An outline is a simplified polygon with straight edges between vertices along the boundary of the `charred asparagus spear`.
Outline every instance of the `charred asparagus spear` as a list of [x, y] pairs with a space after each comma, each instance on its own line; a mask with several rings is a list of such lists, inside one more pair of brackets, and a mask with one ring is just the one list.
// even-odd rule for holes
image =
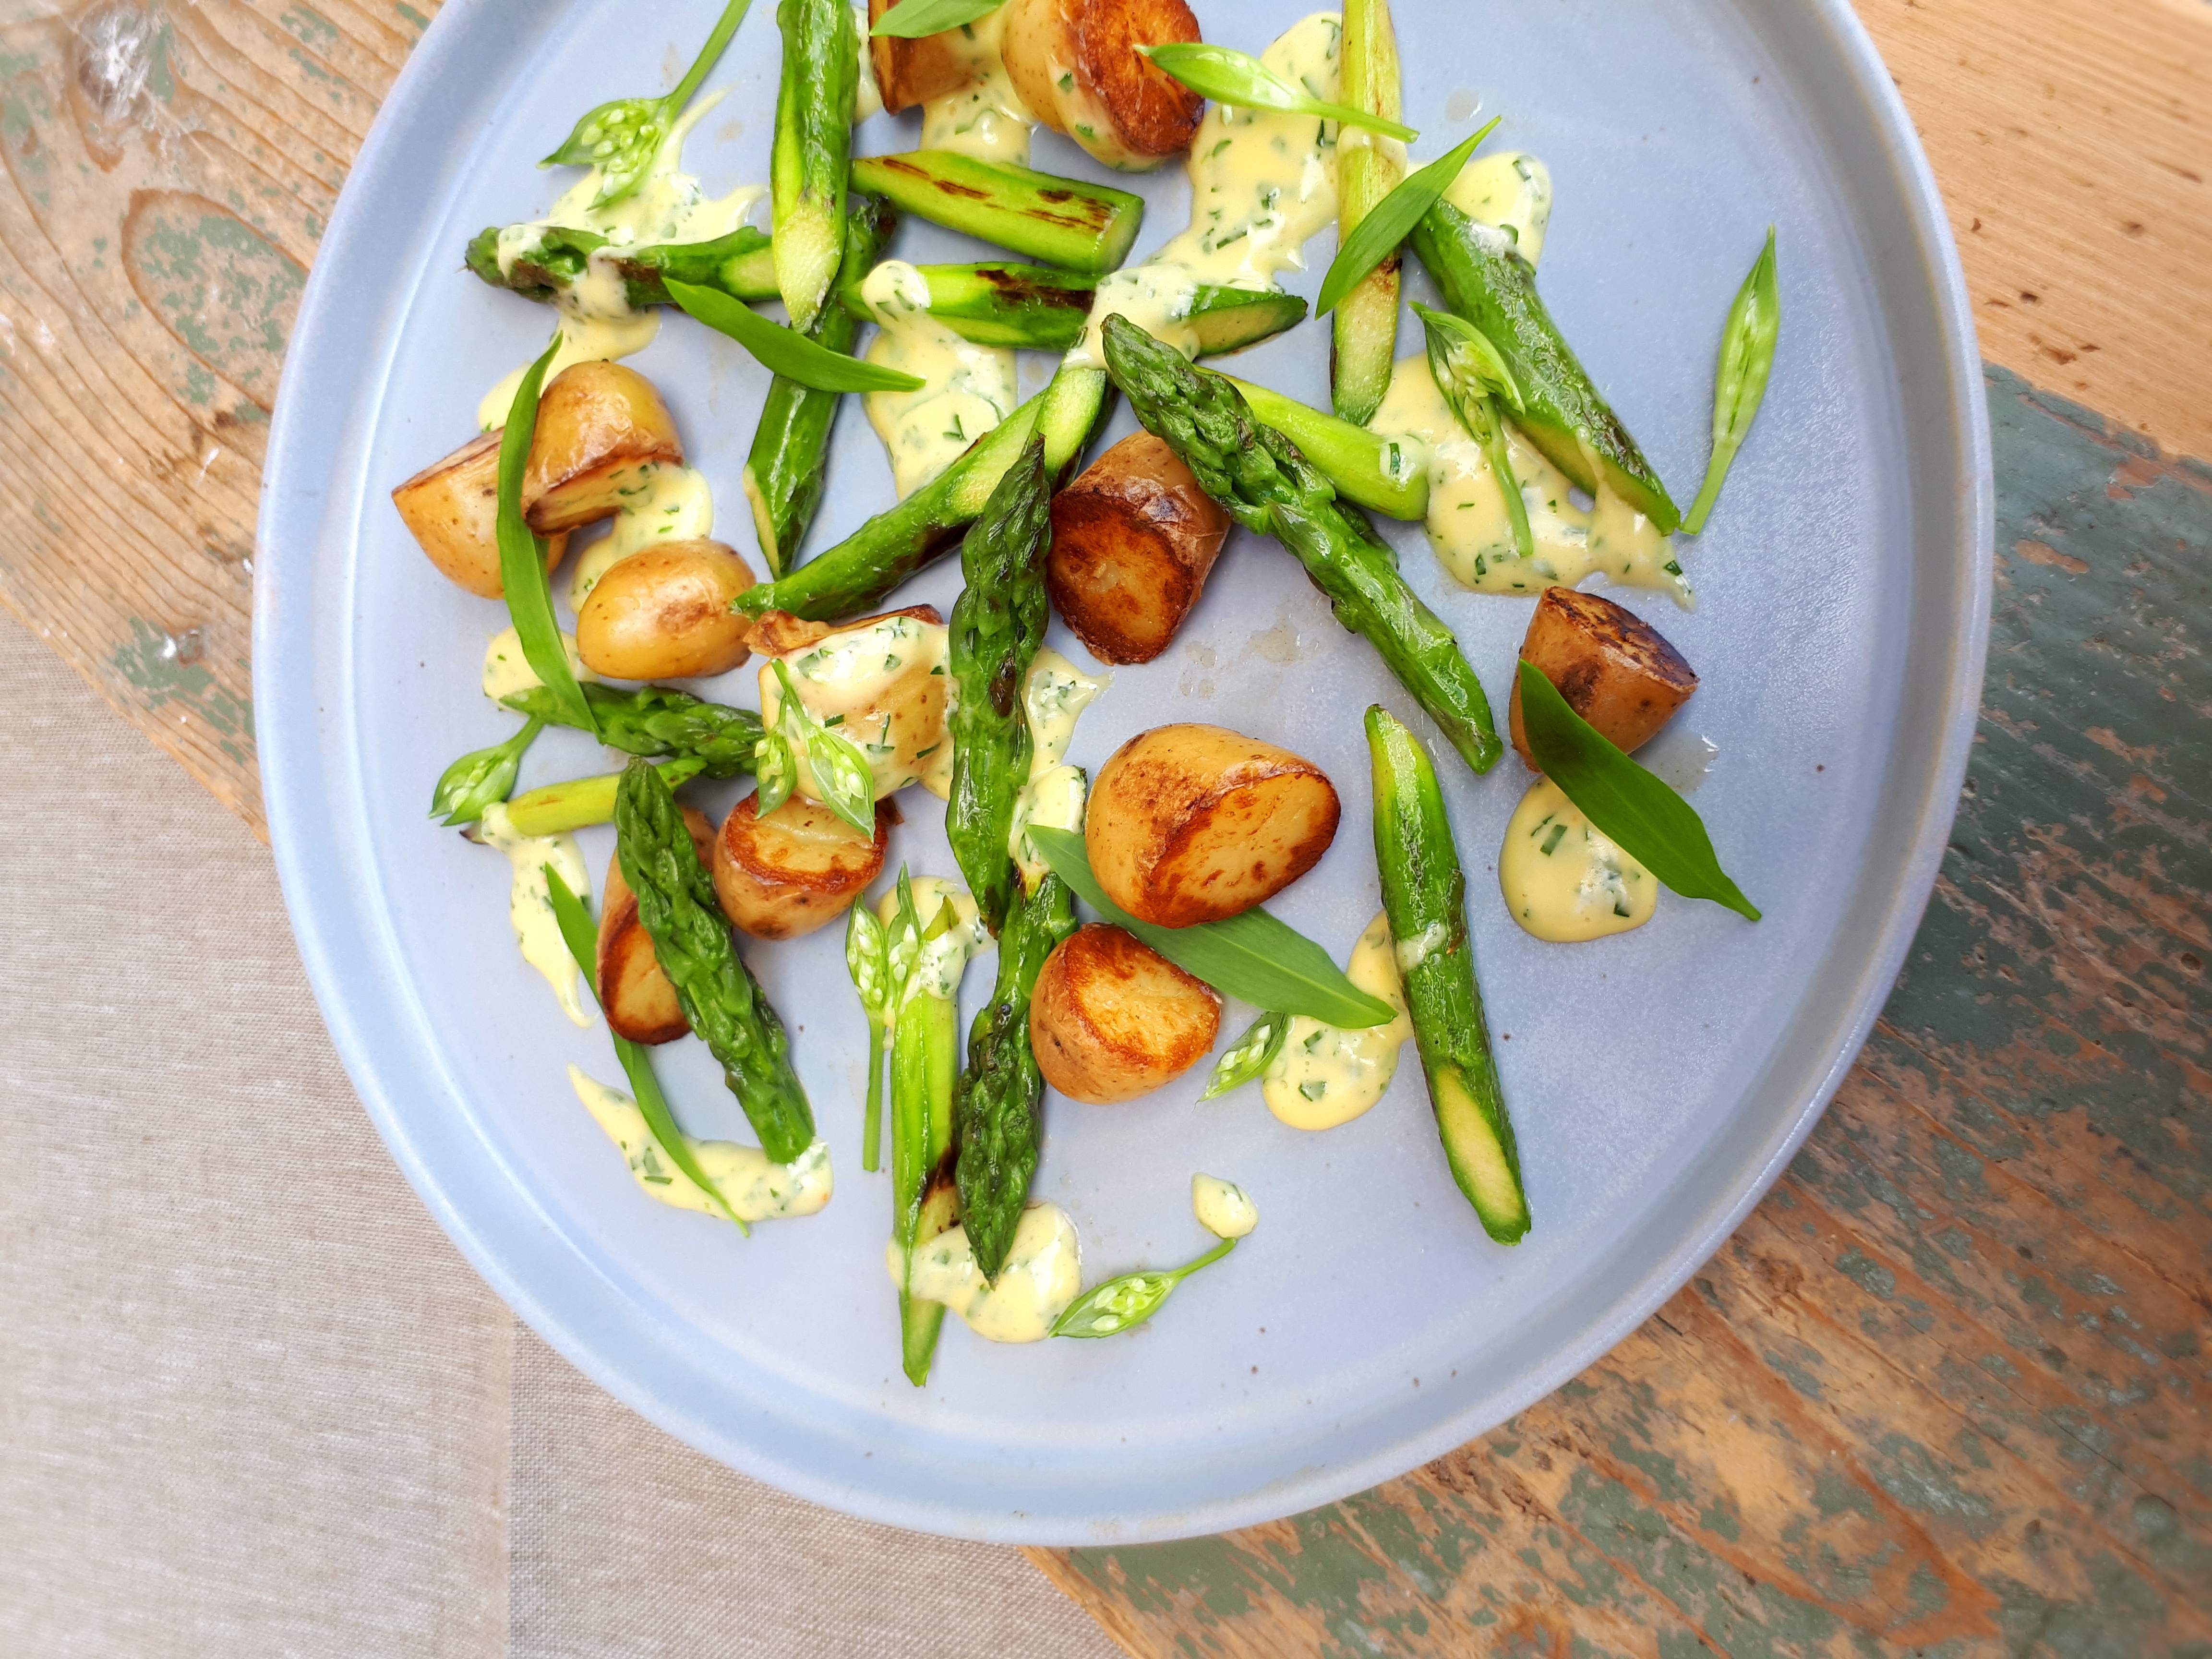
[[846, 0], [781, 0], [777, 13], [784, 47], [770, 161], [775, 267], [778, 288], [795, 329], [807, 329], [821, 308], [842, 258], [850, 139], [857, 87], [859, 42], [853, 13]]
[[996, 934], [1005, 922], [1015, 873], [1008, 847], [1016, 801], [1030, 770], [1032, 740], [1023, 702], [1023, 687], [1050, 617], [1043, 568], [1049, 547], [1052, 484], [1042, 439], [1033, 435], [1000, 483], [963, 544], [962, 563], [965, 586], [952, 609], [950, 628], [950, 667], [957, 698], [950, 724], [954, 757], [946, 819], [947, 837], [987, 926]]
[[[1337, 305], [1333, 319], [1332, 388], [1336, 414], [1362, 427], [1372, 417], [1388, 390], [1394, 366], [1401, 298], [1400, 254], [1394, 250]], [[1388, 0], [1344, 0], [1340, 97], [1346, 104], [1395, 122], [1401, 117], [1402, 91], [1399, 55]], [[1381, 136], [1347, 128], [1339, 135], [1339, 239], [1349, 238], [1358, 223], [1404, 179], [1403, 149]]]
[[560, 227], [537, 228], [501, 264], [501, 230], [491, 226], [472, 239], [465, 252], [467, 267], [486, 283], [538, 301], [554, 302], [586, 275], [595, 252], [623, 280], [626, 302], [634, 309], [674, 303], [665, 284], [670, 279], [715, 289], [750, 302], [778, 296], [769, 237], [746, 226], [718, 239], [696, 243], [654, 245], [605, 254], [606, 238], [591, 231]]
[[623, 772], [616, 804], [617, 855], [624, 878], [636, 896], [639, 916], [653, 941], [656, 960], [673, 988], [690, 1027], [708, 1043], [770, 1162], [787, 1164], [797, 1158], [815, 1138], [811, 1107], [792, 1065], [785, 1027], [735, 951], [708, 872], [702, 867], [671, 787], [655, 768], [634, 758]]
[[927, 149], [908, 154], [861, 158], [852, 162], [853, 186], [887, 197], [908, 212], [1034, 259], [1096, 276], [1116, 270], [1125, 261], [1142, 222], [1144, 199], [1127, 191], [1018, 167], [988, 162], [951, 150]]
[[[605, 745], [637, 757], [685, 758], [701, 763], [697, 771], [713, 779], [726, 779], [754, 771], [754, 752], [763, 731], [755, 712], [713, 703], [671, 688], [649, 685], [627, 690], [586, 681], [580, 689], [598, 722], [598, 736]], [[541, 686], [503, 698], [505, 705], [526, 715], [558, 724], [580, 725], [564, 717], [552, 693]]]
[[1384, 906], [1397, 948], [1407, 1002], [1440, 1134], [1453, 1176], [1493, 1240], [1510, 1245], [1524, 1236], [1530, 1225], [1528, 1204], [1476, 978], [1465, 912], [1465, 883], [1435, 772], [1413, 734], [1380, 707], [1372, 707], [1365, 721], [1372, 764], [1375, 843]]
[[1316, 585], [1330, 599], [1338, 621], [1369, 641], [1472, 769], [1485, 773], [1504, 752], [1483, 689], [1449, 628], [1413, 594], [1396, 569], [1395, 556], [1357, 509], [1340, 505], [1335, 489], [1284, 434], [1255, 420], [1239, 392], [1223, 378], [1199, 371], [1143, 330], [1118, 316], [1107, 319], [1103, 333], [1109, 372], [1146, 428], [1169, 444], [1212, 498], [1248, 529], [1274, 536], [1299, 560]]
[[[812, 389], [779, 374], [770, 383], [743, 477], [744, 489], [751, 507], [759, 544], [773, 578], [792, 565], [823, 495], [828, 443], [843, 394]], [[875, 198], [861, 198], [847, 216], [841, 276], [855, 283], [872, 267], [897, 222], [895, 210]], [[825, 305], [805, 333], [827, 349], [850, 355], [862, 320], [841, 305]]]

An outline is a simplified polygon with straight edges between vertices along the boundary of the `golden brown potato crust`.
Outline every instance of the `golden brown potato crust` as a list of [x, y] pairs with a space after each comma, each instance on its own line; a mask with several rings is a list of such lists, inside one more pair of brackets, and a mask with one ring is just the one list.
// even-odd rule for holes
[[[1681, 655], [1660, 633], [1623, 607], [1602, 597], [1555, 586], [1543, 591], [1519, 653], [1551, 679], [1577, 713], [1624, 751], [1633, 751], [1656, 733], [1697, 689], [1698, 678]], [[1516, 676], [1509, 713], [1512, 744], [1530, 769], [1536, 769], [1523, 732], [1521, 696]]]
[[720, 905], [731, 922], [751, 936], [769, 939], [790, 939], [814, 931], [845, 912], [884, 867], [892, 815], [885, 804], [878, 805], [873, 839], [862, 836], [825, 806], [794, 794], [764, 821], [757, 817], [757, 794], [743, 800], [726, 818], [714, 844], [712, 870]]
[[[393, 489], [391, 496], [403, 520], [432, 563], [449, 579], [480, 598], [498, 599], [504, 595], [496, 537], [498, 456], [502, 434], [497, 430], [480, 435]], [[548, 571], [558, 566], [568, 540], [564, 532], [547, 539]]]
[[616, 679], [642, 680], [713, 676], [732, 670], [746, 659], [749, 619], [730, 609], [732, 601], [756, 581], [744, 560], [726, 544], [703, 538], [653, 546], [620, 560], [602, 575], [577, 617], [578, 653], [585, 665], [597, 673]]
[[1263, 902], [1309, 871], [1333, 842], [1341, 809], [1333, 785], [1317, 766], [1287, 750], [1220, 727], [1193, 724], [1158, 727], [1127, 741], [1101, 769], [1086, 811], [1085, 835], [1093, 872], [1109, 897], [1135, 917], [1164, 927], [1183, 927], [1228, 918]]
[[617, 362], [586, 362], [572, 365], [546, 386], [541, 397], [524, 492], [526, 518], [532, 530], [544, 536], [615, 515], [622, 505], [621, 489], [635, 487], [635, 477], [617, 477], [647, 462], [683, 465], [684, 453], [672, 416], [656, 388], [644, 376]]
[[1134, 51], [1135, 46], [1197, 42], [1202, 38], [1197, 21], [1184, 0], [1089, 0], [1079, 6], [1074, 22], [1078, 72], [1113, 118], [1121, 146], [1139, 155], [1158, 159], [1188, 149], [1202, 114], [1204, 100]]
[[1115, 445], [1053, 501], [1053, 540], [1046, 568], [1054, 607], [1098, 661], [1119, 665], [1150, 661], [1164, 651], [1198, 600], [1231, 522], [1164, 441], [1141, 431]]
[[[638, 916], [636, 897], [623, 876], [618, 855], [611, 857], [605, 884], [596, 963], [598, 991], [611, 1030], [629, 1040], [645, 1044], [663, 1044], [687, 1034], [690, 1029], [672, 986], [658, 964], [651, 939]], [[714, 838], [712, 825], [697, 809], [684, 807], [684, 818], [702, 862], [710, 858]]]
[[1218, 1034], [1221, 998], [1211, 988], [1118, 927], [1095, 924], [1085, 927], [1057, 947], [1040, 972], [1030, 1012], [1032, 1048], [1044, 1080], [1066, 1096], [1089, 1103], [1115, 1103], [1149, 1092], [1182, 1074], [1209, 1053]]
[[943, 624], [943, 617], [933, 605], [920, 605], [833, 623], [807, 620], [778, 610], [765, 611], [752, 623], [749, 636], [750, 648], [765, 657], [787, 657], [811, 647], [830, 635], [856, 631], [890, 617], [905, 616], [936, 627]]
[[[969, 79], [965, 64], [941, 34], [913, 39], [871, 35], [868, 43], [876, 78], [885, 110], [893, 114], [957, 90]], [[872, 28], [900, 0], [869, 0], [869, 22]]]

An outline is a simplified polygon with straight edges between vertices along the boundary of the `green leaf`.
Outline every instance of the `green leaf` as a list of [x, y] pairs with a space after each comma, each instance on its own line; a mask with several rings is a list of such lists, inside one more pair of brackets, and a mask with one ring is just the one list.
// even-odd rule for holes
[[1103, 1338], [1133, 1328], [1151, 1318], [1184, 1279], [1231, 1253], [1237, 1241], [1225, 1237], [1205, 1255], [1176, 1270], [1141, 1270], [1106, 1280], [1077, 1298], [1055, 1319], [1049, 1334], [1054, 1337]]
[[1073, 831], [1032, 824], [1029, 835], [1048, 863], [1074, 892], [1107, 921], [1128, 931], [1151, 948], [1224, 994], [1260, 1007], [1303, 1014], [1341, 1029], [1365, 1029], [1395, 1019], [1396, 1009], [1355, 988], [1322, 948], [1257, 906], [1226, 921], [1178, 928], [1161, 927], [1132, 917], [1108, 897], [1091, 871], [1083, 836]]
[[829, 349], [802, 334], [759, 315], [747, 304], [720, 291], [667, 278], [664, 283], [672, 297], [689, 315], [734, 340], [771, 371], [808, 388], [831, 392], [915, 390], [926, 384], [922, 378], [887, 368]]
[[435, 785], [429, 816], [443, 816], [447, 827], [479, 821], [486, 807], [507, 800], [519, 771], [522, 754], [544, 728], [545, 721], [533, 717], [513, 737], [503, 743], [463, 756], [450, 765]]
[[1377, 132], [1408, 143], [1419, 139], [1418, 131], [1370, 112], [1311, 97], [1279, 76], [1258, 59], [1230, 48], [1200, 42], [1136, 46], [1135, 50], [1191, 90], [1218, 103], [1240, 107], [1306, 114]]
[[864, 902], [856, 902], [848, 907], [845, 954], [848, 972], [865, 1010], [872, 1019], [879, 1018], [889, 1000], [890, 992], [885, 929], [875, 914]]
[[755, 770], [757, 782], [756, 819], [764, 818], [779, 809], [791, 795], [796, 781], [796, 759], [789, 743], [780, 732], [765, 732], [755, 746]]
[[1441, 159], [1420, 168], [1404, 179], [1358, 222], [1342, 242], [1320, 289], [1313, 313], [1317, 316], [1331, 312], [1364, 279], [1397, 249], [1456, 178], [1476, 147], [1494, 130], [1502, 118], [1495, 118]]
[[923, 935], [908, 869], [902, 865], [895, 888], [896, 900], [892, 921], [886, 932], [886, 961], [890, 974], [890, 998], [888, 1006], [894, 1011], [904, 1001], [906, 985], [920, 953]]
[[1765, 246], [1738, 293], [1724, 325], [1717, 373], [1713, 428], [1713, 452], [1702, 488], [1682, 523], [1685, 532], [1698, 534], [1719, 495], [1724, 478], [1763, 402], [1776, 350], [1779, 320], [1775, 228], [1770, 225]]
[[1509, 363], [1490, 337], [1468, 319], [1413, 302], [1412, 307], [1424, 324], [1431, 377], [1461, 425], [1477, 441], [1501, 489], [1517, 556], [1531, 560], [1534, 556], [1534, 538], [1520, 483], [1513, 471], [1510, 445], [1494, 403], [1504, 400], [1517, 412], [1525, 410], [1524, 396]]
[[1200, 1103], [1223, 1096], [1263, 1075], [1284, 1048], [1291, 1016], [1270, 1011], [1261, 1015], [1237, 1041], [1216, 1060], [1206, 1090], [1200, 1097]]
[[[648, 1130], [659, 1149], [749, 1237], [750, 1227], [699, 1165], [659, 1085], [645, 1048], [611, 1031], [616, 1052]], [[557, 870], [550, 863], [542, 866], [547, 878], [551, 907], [570, 953], [597, 1002], [596, 978], [597, 932], [586, 905], [568, 886]]]
[[1540, 770], [1553, 780], [1593, 825], [1666, 884], [1686, 897], [1710, 899], [1756, 922], [1761, 915], [1723, 870], [1701, 818], [1675, 791], [1640, 766], [1583, 719], [1540, 669], [1525, 660], [1518, 665], [1522, 721], [1528, 746]]
[[562, 342], [558, 331], [544, 354], [525, 372], [508, 411], [499, 453], [495, 533], [505, 601], [526, 661], [551, 696], [562, 722], [599, 735], [596, 716], [575, 679], [554, 611], [545, 543], [530, 529], [522, 512], [521, 490], [535, 432], [539, 395], [546, 369]]
[[597, 167], [602, 185], [591, 206], [605, 208], [630, 194], [647, 173], [675, 122], [730, 41], [749, 9], [750, 0], [729, 0], [711, 35], [680, 83], [669, 94], [658, 99], [619, 99], [601, 104], [580, 118], [562, 144], [538, 164]]
[[858, 832], [872, 838], [875, 833], [874, 776], [866, 759], [855, 744], [812, 719], [799, 696], [785, 663], [779, 659], [773, 665], [781, 689], [778, 721], [783, 738], [795, 756], [803, 747], [823, 803]]
[[963, 27], [994, 12], [1005, 0], [902, 0], [886, 11], [870, 31], [872, 36], [915, 39]]

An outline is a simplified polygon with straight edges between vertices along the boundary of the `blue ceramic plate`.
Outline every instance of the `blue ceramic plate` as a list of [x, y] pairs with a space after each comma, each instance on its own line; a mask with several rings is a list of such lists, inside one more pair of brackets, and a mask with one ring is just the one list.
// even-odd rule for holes
[[[1472, 921], [1535, 1218], [1517, 1249], [1490, 1244], [1448, 1177], [1411, 1051], [1391, 1094], [1364, 1119], [1322, 1136], [1282, 1127], [1251, 1091], [1195, 1107], [1204, 1068], [1143, 1102], [1103, 1109], [1051, 1098], [1038, 1191], [1079, 1222], [1090, 1277], [1187, 1259], [1205, 1243], [1188, 1210], [1193, 1170], [1239, 1181], [1260, 1206], [1259, 1231], [1131, 1337], [994, 1348], [950, 1321], [928, 1389], [902, 1381], [883, 1252], [890, 1203], [857, 1156], [864, 1031], [834, 930], [748, 953], [787, 1022], [841, 1182], [826, 1212], [753, 1235], [647, 1201], [564, 1079], [568, 1062], [617, 1081], [605, 1031], [572, 1027], [510, 941], [504, 861], [425, 820], [430, 786], [450, 758], [513, 730], [476, 685], [484, 641], [505, 616], [435, 575], [388, 505], [389, 487], [471, 435], [477, 397], [545, 339], [550, 315], [465, 275], [459, 252], [476, 229], [542, 213], [558, 185], [532, 165], [593, 103], [669, 84], [714, 9], [448, 0], [383, 108], [323, 241], [285, 367], [260, 524], [255, 695], [271, 834], [301, 947], [340, 1052], [398, 1161], [462, 1249], [532, 1328], [617, 1396], [712, 1456], [827, 1505], [927, 1530], [1042, 1544], [1164, 1538], [1257, 1522], [1363, 1489], [1474, 1437], [1571, 1377], [1644, 1317], [1725, 1239], [1808, 1133], [1885, 998], [1931, 888], [1962, 775], [1982, 672], [1992, 520], [1985, 412], [1965, 294], [1936, 194], [1891, 82], [1843, 0], [1395, 2], [1411, 118], [1431, 155], [1494, 112], [1503, 143], [1545, 158], [1558, 187], [1543, 284], [1554, 313], [1680, 500], [1703, 471], [1719, 323], [1770, 222], [1780, 225], [1784, 335], [1767, 404], [1707, 535], [1683, 544], [1699, 609], [1628, 592], [1704, 676], [1678, 726], [1720, 750], [1697, 803], [1763, 923], [1669, 896], [1651, 926], [1599, 945], [1542, 945], [1514, 927], [1487, 874], [1524, 775], [1441, 765], [1472, 888]], [[1407, 700], [1274, 545], [1239, 537], [1168, 655], [1127, 671], [1084, 720], [1073, 758], [1094, 768], [1133, 732], [1175, 719], [1224, 723], [1310, 756], [1341, 790], [1346, 832], [1276, 910], [1340, 953], [1378, 908], [1358, 709]], [[737, 481], [767, 377], [732, 343], [677, 319], [641, 357], [722, 501], [721, 533], [753, 556]], [[713, 189], [764, 179], [777, 55], [772, 6], [757, 3], [710, 85], [730, 88], [687, 156]], [[1531, 604], [1456, 591], [1408, 525], [1402, 562], [1500, 698]], [[863, 420], [846, 414], [817, 548], [890, 501], [888, 467]], [[743, 1122], [699, 1044], [660, 1051], [671, 1095], [694, 1133], [742, 1138]], [[1310, 325], [1239, 359], [1239, 373], [1325, 404], [1326, 336]], [[1208, 37], [1256, 52], [1302, 14], [1295, 5], [1200, 3]], [[1148, 179], [1144, 253], [1187, 222], [1188, 184], [1177, 166]], [[526, 785], [604, 769], [577, 733], [550, 733], [530, 757]], [[951, 872], [937, 813], [911, 808], [894, 857]], [[957, 238], [909, 224], [902, 257], [954, 258]], [[957, 569], [939, 566], [901, 594], [950, 608]], [[866, 149], [911, 149], [913, 117], [864, 127]], [[1038, 166], [1097, 176], [1076, 149], [1043, 136]], [[610, 851], [604, 830], [584, 838], [596, 877]], [[749, 669], [721, 695], [754, 702]]]

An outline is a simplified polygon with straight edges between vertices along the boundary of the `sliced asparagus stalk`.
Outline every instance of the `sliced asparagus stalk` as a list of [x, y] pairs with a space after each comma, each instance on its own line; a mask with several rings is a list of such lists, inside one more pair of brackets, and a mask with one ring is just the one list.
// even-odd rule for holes
[[[1394, 366], [1401, 301], [1400, 255], [1394, 251], [1339, 303], [1334, 313], [1332, 392], [1337, 414], [1361, 426], [1372, 417], [1387, 392]], [[1344, 0], [1340, 96], [1344, 103], [1392, 121], [1401, 118], [1402, 100], [1400, 61], [1388, 0]], [[1340, 135], [1338, 166], [1340, 240], [1348, 237], [1370, 211], [1401, 182], [1406, 171], [1401, 150], [1380, 136], [1347, 130]]]
[[714, 289], [750, 302], [778, 296], [769, 237], [757, 229], [744, 226], [719, 239], [695, 243], [653, 245], [607, 253], [607, 239], [593, 232], [560, 227], [544, 228], [501, 268], [499, 228], [486, 228], [471, 240], [465, 255], [467, 267], [486, 283], [538, 301], [555, 302], [587, 272], [595, 253], [623, 280], [627, 303], [634, 309], [674, 303], [665, 284], [670, 279]]
[[[974, 343], [1045, 350], [1066, 350], [1081, 339], [1098, 280], [1090, 274], [1034, 265], [986, 263], [915, 267], [928, 287], [930, 314]], [[1306, 316], [1306, 301], [1293, 295], [1206, 285], [1198, 290], [1188, 319], [1202, 356], [1237, 350], [1295, 325]], [[848, 277], [841, 283], [840, 301], [860, 317], [870, 316], [860, 282]]]
[[1098, 276], [1117, 269], [1126, 259], [1143, 218], [1143, 198], [1116, 189], [1006, 165], [989, 163], [951, 150], [922, 150], [902, 155], [860, 158], [851, 164], [853, 187], [886, 197], [908, 213], [1051, 264]]
[[1395, 519], [1416, 521], [1425, 517], [1430, 483], [1425, 465], [1402, 442], [1377, 436], [1364, 427], [1311, 408], [1278, 392], [1232, 377], [1223, 377], [1239, 392], [1255, 418], [1287, 436], [1344, 498]]
[[1369, 708], [1365, 723], [1372, 763], [1375, 845], [1384, 905], [1397, 949], [1407, 1005], [1449, 1166], [1490, 1236], [1502, 1244], [1517, 1243], [1531, 1224], [1516, 1146], [1492, 1048], [1466, 921], [1465, 885], [1440, 787], [1426, 755], [1410, 731], [1379, 706]]
[[777, 14], [784, 48], [769, 168], [776, 283], [796, 330], [811, 325], [837, 273], [844, 247], [849, 145], [858, 82], [858, 42], [853, 13], [845, 0], [781, 0]]

